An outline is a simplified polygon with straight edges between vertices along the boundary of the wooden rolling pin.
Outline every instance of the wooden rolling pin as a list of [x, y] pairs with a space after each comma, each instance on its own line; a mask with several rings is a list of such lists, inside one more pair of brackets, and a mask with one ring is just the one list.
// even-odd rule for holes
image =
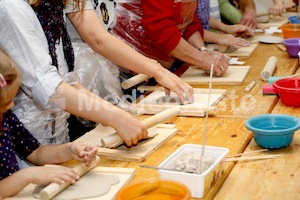
[[[176, 116], [179, 115], [180, 111], [180, 107], [178, 106], [174, 106], [150, 117], [142, 121], [141, 121], [144, 125], [145, 123], [146, 128], [150, 128], [168, 119]], [[120, 136], [116, 133], [114, 133], [110, 135], [102, 138], [101, 141], [101, 143], [102, 147], [113, 148], [114, 148], [124, 143], [124, 142]]]
[[262, 72], [261, 75], [262, 80], [267, 81], [268, 81], [269, 77], [272, 76], [273, 73], [276, 67], [278, 60], [275, 56], [270, 56], [266, 63]]
[[[43, 200], [48, 200], [52, 198], [60, 192], [70, 185], [70, 183], [67, 183], [67, 182], [63, 184], [52, 183], [50, 184], [40, 191], [40, 198]], [[75, 171], [80, 177], [84, 175], [84, 174], [92, 169], [99, 163], [100, 159], [97, 155], [96, 158], [96, 160], [92, 162], [89, 166], [86, 166], [85, 163], [81, 163], [76, 166], [73, 168]]]
[[127, 89], [132, 87], [142, 82], [147, 81], [150, 77], [150, 76], [143, 74], [139, 74], [137, 75], [132, 77], [122, 82], [121, 85], [123, 89]]

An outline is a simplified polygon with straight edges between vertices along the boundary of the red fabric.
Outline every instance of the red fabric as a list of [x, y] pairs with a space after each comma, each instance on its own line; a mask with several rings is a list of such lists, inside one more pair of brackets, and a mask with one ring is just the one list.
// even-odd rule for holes
[[196, 15], [197, 0], [193, 0], [180, 2], [174, 2], [174, 0], [141, 0], [141, 4], [139, 0], [127, 0], [125, 1], [120, 1], [117, 10], [117, 23], [114, 32], [136, 47], [141, 52], [151, 57], [169, 61], [171, 60], [170, 53], [178, 44], [181, 37], [187, 40], [189, 37], [197, 31], [199, 31], [203, 37], [203, 29]]

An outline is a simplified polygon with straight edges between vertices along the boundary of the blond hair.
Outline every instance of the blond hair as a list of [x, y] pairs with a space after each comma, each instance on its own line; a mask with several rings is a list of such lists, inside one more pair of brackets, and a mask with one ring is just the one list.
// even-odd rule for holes
[[2, 87], [0, 87], [0, 133], [1, 135], [2, 125], [3, 115], [6, 110], [5, 104], [7, 103], [7, 95], [9, 91], [11, 91], [16, 84], [19, 85], [21, 80], [21, 75], [19, 70], [15, 62], [1, 49], [0, 50], [0, 72], [7, 84], [6, 86]]

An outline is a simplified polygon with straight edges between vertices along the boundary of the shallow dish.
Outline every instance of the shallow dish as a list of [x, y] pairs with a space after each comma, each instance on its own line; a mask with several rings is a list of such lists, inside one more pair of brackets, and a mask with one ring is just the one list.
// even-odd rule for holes
[[[298, 54], [300, 50], [300, 38], [287, 38], [289, 39], [285, 39], [281, 42], [285, 45], [286, 48], [286, 52], [287, 51], [290, 57], [298, 57]], [[300, 30], [299, 31], [300, 33]]]
[[274, 90], [280, 97], [283, 104], [290, 106], [294, 106], [299, 107], [300, 105], [300, 78], [283, 78], [273, 82], [273, 86]]
[[[218, 147], [210, 146], [205, 146], [205, 152], [204, 156], [211, 156], [215, 158], [214, 163], [206, 170], [201, 173], [194, 173], [182, 172], [166, 170], [158, 170], [160, 178], [164, 179], [177, 181], [182, 183], [186, 185], [189, 189], [192, 197], [197, 198], [202, 198], [205, 194], [215, 183], [223, 173], [226, 156], [228, 152], [227, 148]], [[157, 167], [164, 167], [162, 168], [174, 169], [174, 163], [180, 159], [184, 155], [187, 153], [192, 153], [199, 158], [201, 157], [202, 145], [190, 144], [184, 144], [174, 152]]]
[[294, 132], [300, 128], [300, 120], [294, 116], [282, 114], [266, 114], [262, 115], [255, 116], [250, 118], [245, 121], [245, 125], [248, 130], [252, 131], [255, 142], [260, 146], [264, 148], [271, 149], [275, 149], [282, 148], [288, 146], [291, 142], [294, 136]]

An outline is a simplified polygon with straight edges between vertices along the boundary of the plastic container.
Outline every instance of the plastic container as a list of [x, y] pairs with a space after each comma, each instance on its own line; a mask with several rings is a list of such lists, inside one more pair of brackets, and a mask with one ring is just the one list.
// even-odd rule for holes
[[298, 16], [292, 16], [288, 17], [289, 22], [292, 24], [300, 24], [300, 18], [299, 20]]
[[282, 148], [288, 146], [291, 142], [294, 136], [294, 132], [300, 128], [300, 120], [293, 116], [281, 114], [266, 114], [262, 115], [255, 116], [250, 118], [245, 121], [245, 125], [248, 130], [252, 131], [255, 142], [260, 146], [264, 148], [271, 149], [275, 149]]
[[281, 26], [283, 37], [284, 39], [289, 38], [300, 38], [300, 24], [285, 24]]
[[[285, 46], [288, 53], [290, 57], [296, 57], [294, 58], [298, 57], [298, 54], [300, 50], [300, 38], [287, 38], [289, 39], [284, 39], [282, 42]], [[300, 30], [299, 31], [300, 33]]]
[[153, 179], [148, 179], [146, 180], [145, 180], [128, 185], [122, 188], [117, 194], [116, 200], [156, 200], [154, 199], [163, 200], [189, 200], [191, 196], [189, 189], [184, 185], [178, 182], [173, 181], [169, 180]]
[[[191, 193], [191, 196], [195, 198], [202, 198], [209, 189], [213, 186], [215, 182], [223, 173], [226, 156], [228, 152], [227, 148], [218, 147], [210, 146], [205, 146], [205, 156], [212, 156], [215, 158], [215, 162], [205, 171], [200, 174], [173, 171], [165, 170], [158, 170], [161, 179], [172, 180], [180, 182], [188, 187]], [[202, 150], [202, 145], [190, 144], [184, 144], [160, 164], [159, 167], [162, 167], [170, 169], [174, 169], [174, 163], [181, 157], [186, 153], [190, 153], [191, 152], [200, 158]]]
[[291, 106], [299, 107], [300, 105], [300, 78], [283, 78], [274, 82], [273, 85], [274, 91], [280, 96], [282, 103], [286, 105]]

